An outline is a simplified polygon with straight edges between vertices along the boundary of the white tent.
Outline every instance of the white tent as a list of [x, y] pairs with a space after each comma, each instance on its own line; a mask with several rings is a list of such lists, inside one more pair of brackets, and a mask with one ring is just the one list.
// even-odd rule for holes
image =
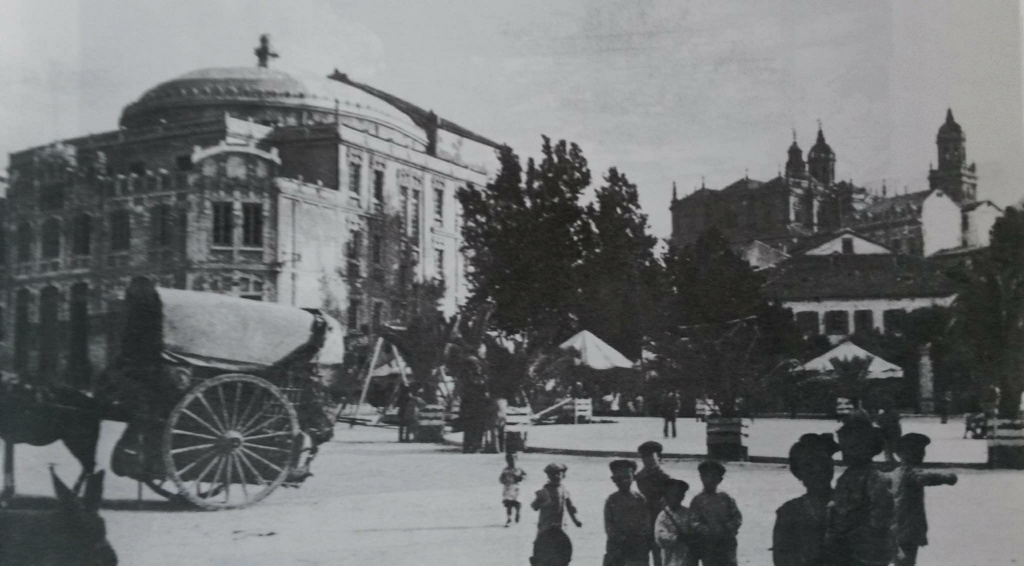
[[615, 349], [588, 331], [583, 330], [561, 344], [559, 348], [564, 349], [573, 348], [579, 352], [579, 363], [593, 369], [602, 370], [614, 368], [633, 368], [633, 363]]
[[902, 368], [877, 356], [846, 340], [828, 352], [803, 364], [800, 369], [810, 371], [815, 371], [823, 373], [830, 373], [835, 370], [830, 360], [835, 358], [842, 359], [850, 359], [856, 357], [871, 358], [867, 378], [872, 379], [899, 378], [904, 377]]

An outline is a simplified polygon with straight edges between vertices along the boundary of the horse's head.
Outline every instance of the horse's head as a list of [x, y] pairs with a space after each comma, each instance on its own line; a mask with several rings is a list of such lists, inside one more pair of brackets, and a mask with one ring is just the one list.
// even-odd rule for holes
[[89, 476], [85, 484], [84, 495], [80, 498], [61, 481], [51, 468], [51, 473], [58, 502], [57, 518], [54, 523], [53, 546], [62, 548], [65, 554], [78, 560], [75, 564], [81, 564], [91, 566], [113, 566], [117, 564], [116, 554], [106, 538], [105, 521], [97, 514], [102, 497], [104, 472], [100, 471]]

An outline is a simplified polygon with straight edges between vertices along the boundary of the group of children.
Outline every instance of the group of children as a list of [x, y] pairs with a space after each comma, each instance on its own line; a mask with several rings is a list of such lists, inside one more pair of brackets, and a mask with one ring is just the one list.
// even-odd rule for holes
[[[790, 470], [805, 487], [807, 493], [779, 507], [773, 534], [773, 562], [777, 566], [913, 566], [920, 546], [927, 545], [927, 524], [924, 505], [924, 487], [957, 483], [957, 475], [919, 470], [930, 438], [914, 433], [901, 436], [897, 446], [900, 466], [888, 474], [870, 463], [885, 448], [881, 432], [867, 420], [853, 418], [838, 431], [838, 445], [831, 434], [804, 434], [789, 452]], [[733, 498], [718, 488], [727, 471], [720, 462], [706, 461], [697, 466], [703, 490], [691, 499], [689, 508], [682, 505], [690, 485], [667, 474], [659, 465], [663, 446], [651, 440], [637, 448], [644, 467], [623, 458], [609, 464], [616, 491], [607, 498], [604, 509], [604, 524], [607, 537], [603, 566], [736, 566], [737, 536], [743, 518]], [[563, 464], [549, 464], [544, 470], [549, 482], [537, 492], [531, 508], [539, 512], [538, 531], [530, 561], [532, 566], [566, 566], [572, 558], [572, 544], [564, 529], [567, 517], [580, 528], [577, 510], [563, 482], [567, 469]], [[527, 475], [516, 464], [516, 455], [507, 453], [507, 466], [500, 475], [508, 525], [520, 520], [519, 485]], [[832, 455], [841, 450], [846, 470], [833, 487], [834, 463]]]

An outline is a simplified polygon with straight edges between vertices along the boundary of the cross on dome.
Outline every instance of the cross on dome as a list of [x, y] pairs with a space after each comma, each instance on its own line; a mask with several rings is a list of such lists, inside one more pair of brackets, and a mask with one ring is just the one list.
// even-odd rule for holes
[[269, 58], [278, 58], [279, 54], [273, 51], [270, 42], [270, 38], [269, 34], [262, 34], [260, 37], [260, 46], [254, 50], [254, 52], [258, 60], [258, 67], [267, 69]]

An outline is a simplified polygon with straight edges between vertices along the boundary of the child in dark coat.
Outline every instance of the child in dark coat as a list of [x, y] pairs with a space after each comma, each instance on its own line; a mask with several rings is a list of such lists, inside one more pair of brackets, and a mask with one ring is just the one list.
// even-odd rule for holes
[[805, 495], [788, 501], [778, 509], [773, 534], [773, 566], [817, 566], [824, 563], [823, 545], [827, 523], [827, 510], [832, 494], [831, 484], [834, 472], [833, 455], [839, 448], [830, 434], [806, 434], [790, 449], [789, 458], [791, 472], [806, 488]]
[[955, 485], [959, 479], [955, 473], [927, 472], [917, 468], [924, 460], [927, 445], [930, 444], [930, 438], [923, 434], [909, 433], [900, 438], [897, 449], [901, 465], [892, 472], [892, 479], [895, 502], [895, 518], [896, 536], [898, 544], [896, 566], [915, 566], [919, 547], [928, 545], [927, 534], [928, 529], [925, 508], [924, 487], [943, 485]]
[[690, 509], [694, 529], [697, 534], [694, 556], [705, 566], [737, 566], [737, 535], [742, 522], [742, 516], [733, 498], [726, 493], [717, 489], [725, 474], [725, 467], [717, 461], [704, 461], [697, 467], [704, 490], [693, 498]]
[[604, 510], [604, 520], [607, 539], [604, 566], [647, 566], [653, 537], [652, 524], [649, 518], [647, 503], [642, 495], [632, 489], [634, 473], [637, 465], [632, 460], [614, 460], [610, 465], [612, 479], [618, 490], [607, 498]]

